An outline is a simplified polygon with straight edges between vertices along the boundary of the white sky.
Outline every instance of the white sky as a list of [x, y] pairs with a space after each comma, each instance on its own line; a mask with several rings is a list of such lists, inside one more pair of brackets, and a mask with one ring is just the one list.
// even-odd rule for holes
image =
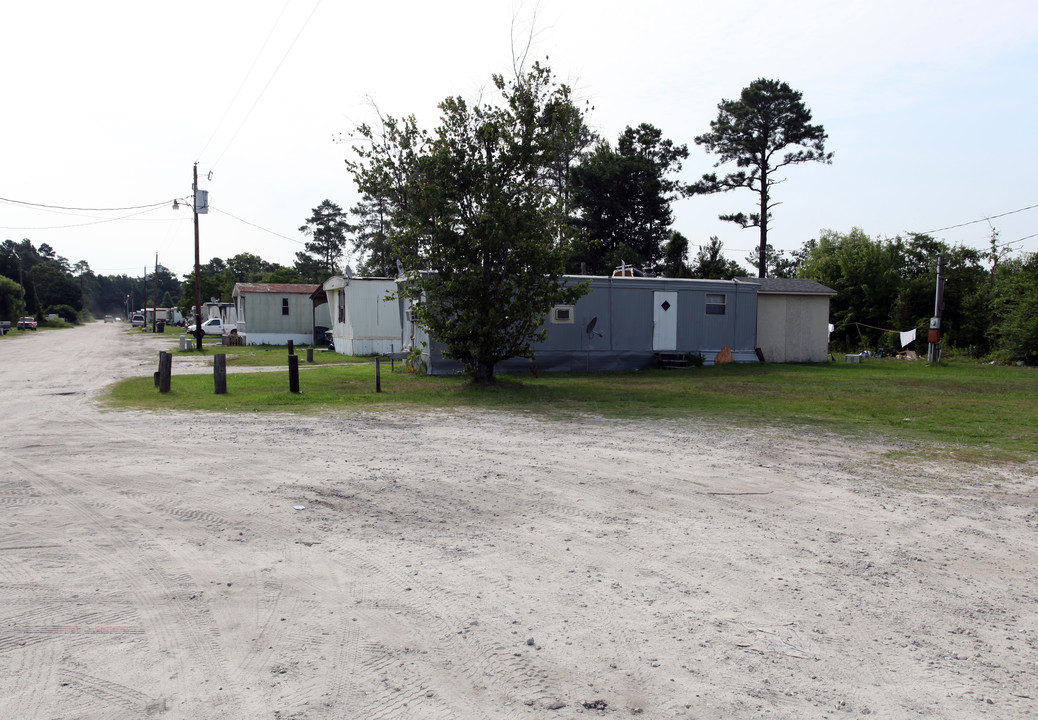
[[[201, 262], [247, 252], [290, 266], [304, 238], [297, 229], [326, 197], [348, 210], [359, 198], [344, 164], [353, 127], [374, 118], [371, 101], [391, 116], [413, 114], [430, 130], [437, 122], [436, 104], [449, 94], [474, 99], [494, 72], [509, 75], [513, 21], [522, 44], [532, 23], [536, 31], [530, 57], [543, 59], [592, 106], [589, 123], [612, 142], [625, 126], [648, 122], [691, 150], [681, 177], [690, 182], [714, 168], [693, 137], [707, 131], [720, 99], [733, 97], [758, 76], [778, 79], [803, 92], [805, 102], [828, 133], [834, 164], [792, 167], [779, 187], [770, 240], [778, 249], [795, 250], [825, 227], [845, 233], [857, 225], [873, 237], [934, 230], [1038, 205], [1034, 166], [1038, 155], [1038, 4], [1024, 0], [872, 0], [866, 3], [801, 0], [724, 2], [691, 0], [540, 0], [404, 0], [373, 4], [334, 0], [184, 0], [171, 4], [124, 0], [36, 0], [6, 4], [0, 29], [0, 199], [76, 208], [119, 208], [162, 203], [145, 214], [41, 209], [0, 201], [0, 238], [47, 243], [72, 262], [86, 260], [97, 274], [140, 274], [156, 260], [181, 276], [194, 268], [191, 211], [171, 209], [172, 199], [188, 195], [194, 161], [214, 210], [201, 218]], [[675, 203], [676, 227], [696, 246], [718, 235], [728, 257], [742, 263], [757, 243], [757, 231], [716, 220], [719, 213], [753, 210], [755, 196], [747, 190]], [[1038, 207], [934, 234], [950, 242], [986, 249], [992, 225], [1015, 250], [1038, 251]]]

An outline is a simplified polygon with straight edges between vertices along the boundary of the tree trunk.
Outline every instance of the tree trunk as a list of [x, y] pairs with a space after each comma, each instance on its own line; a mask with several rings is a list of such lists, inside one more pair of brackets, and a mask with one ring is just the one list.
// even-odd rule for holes
[[765, 278], [767, 274], [766, 255], [767, 242], [768, 204], [767, 167], [762, 164], [760, 182], [761, 182], [760, 199], [760, 219], [759, 223], [760, 231], [760, 241], [758, 263], [758, 278]]
[[478, 360], [475, 364], [475, 372], [472, 380], [477, 384], [489, 384], [494, 382], [494, 364], [482, 360]]

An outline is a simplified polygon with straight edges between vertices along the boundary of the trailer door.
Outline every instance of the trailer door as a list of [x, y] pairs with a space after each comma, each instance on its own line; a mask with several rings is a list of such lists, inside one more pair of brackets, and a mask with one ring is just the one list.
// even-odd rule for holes
[[654, 295], [653, 338], [653, 351], [667, 351], [676, 349], [677, 325], [677, 292], [669, 291], [655, 291]]

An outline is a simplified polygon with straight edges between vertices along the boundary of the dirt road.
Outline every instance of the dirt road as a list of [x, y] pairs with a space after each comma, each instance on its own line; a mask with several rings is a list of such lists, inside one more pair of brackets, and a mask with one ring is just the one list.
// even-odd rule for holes
[[595, 420], [561, 424], [502, 414], [332, 414], [322, 417], [159, 414], [99, 411], [94, 399], [106, 384], [124, 375], [151, 375], [159, 345], [124, 335], [121, 325], [96, 325], [0, 340], [0, 719], [176, 719], [531, 718], [620, 717], [673, 718], [841, 717], [1024, 718], [1038, 713], [1038, 507], [1034, 469], [970, 470], [880, 462], [880, 450], [787, 430], [745, 432], [697, 422], [621, 423]]

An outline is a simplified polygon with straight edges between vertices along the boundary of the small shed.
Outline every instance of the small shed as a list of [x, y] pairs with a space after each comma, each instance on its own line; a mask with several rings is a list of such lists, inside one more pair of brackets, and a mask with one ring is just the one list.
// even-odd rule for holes
[[809, 362], [826, 362], [828, 358], [829, 299], [836, 294], [834, 290], [813, 280], [799, 279], [738, 277], [739, 282], [758, 285], [756, 341], [765, 361], [780, 363]]
[[330, 326], [328, 305], [314, 306], [310, 297], [320, 286], [311, 284], [256, 283], [237, 283], [233, 290], [233, 296], [239, 334], [244, 336], [247, 345], [285, 345], [290, 340], [297, 344], [312, 344], [315, 325]]
[[[723, 348], [729, 347], [735, 362], [758, 362], [755, 351], [758, 285], [736, 281], [633, 277], [564, 276], [563, 281], [569, 286], [588, 282], [591, 290], [573, 305], [553, 307], [542, 326], [547, 330], [547, 339], [534, 345], [534, 358], [513, 358], [497, 365], [496, 372], [528, 371], [534, 362], [538, 371], [626, 370], [655, 367], [661, 354], [700, 354], [709, 365]], [[405, 307], [402, 345], [422, 347], [427, 372], [431, 374], [449, 374], [461, 369], [459, 362], [443, 357], [444, 347], [413, 322]]]
[[331, 327], [335, 351], [347, 355], [362, 356], [396, 352], [402, 348], [402, 306], [396, 295], [397, 285], [395, 279], [375, 277], [352, 277], [332, 276], [320, 286], [327, 298], [327, 305], [331, 318]]

